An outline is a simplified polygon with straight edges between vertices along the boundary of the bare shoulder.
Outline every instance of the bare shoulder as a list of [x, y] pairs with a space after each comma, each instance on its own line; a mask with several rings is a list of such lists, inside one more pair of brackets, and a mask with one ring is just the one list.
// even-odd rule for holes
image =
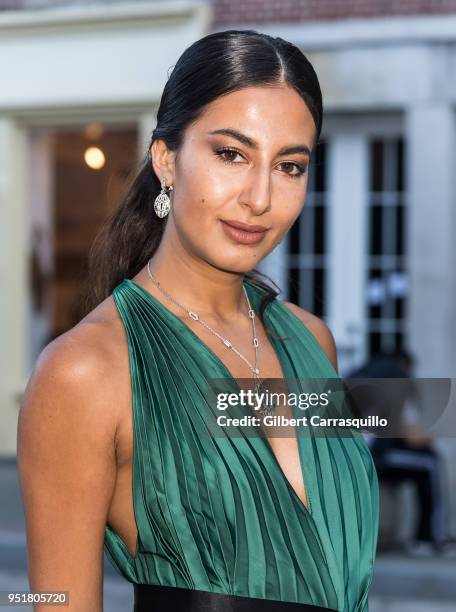
[[27, 398], [32, 394], [39, 395], [60, 393], [60, 397], [71, 394], [75, 397], [91, 399], [90, 402], [79, 402], [77, 411], [82, 412], [89, 406], [93, 406], [95, 402], [100, 401], [99, 409], [91, 417], [100, 421], [115, 423], [117, 402], [110, 402], [110, 398], [114, 399], [125, 377], [119, 376], [123, 372], [128, 373], [128, 364], [125, 359], [126, 352], [119, 349], [125, 344], [124, 331], [112, 298], [109, 297], [93, 310], [76, 325], [50, 342], [41, 352], [35, 364], [24, 393], [23, 405], [27, 405]]
[[283, 302], [306, 326], [311, 332], [325, 351], [326, 352], [337, 373], [338, 370], [337, 353], [336, 344], [332, 332], [324, 321], [312, 313], [290, 302], [284, 301]]

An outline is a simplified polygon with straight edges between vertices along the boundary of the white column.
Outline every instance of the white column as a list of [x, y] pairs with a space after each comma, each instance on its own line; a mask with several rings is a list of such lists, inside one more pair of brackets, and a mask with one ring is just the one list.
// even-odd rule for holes
[[[27, 196], [27, 225], [26, 229], [27, 251], [31, 269], [33, 257], [43, 279], [52, 277], [55, 271], [54, 222], [54, 200], [53, 196], [54, 176], [52, 137], [47, 130], [31, 130], [28, 136]], [[47, 282], [40, 311], [35, 309], [32, 291], [33, 282], [31, 278], [27, 297], [28, 303], [27, 356], [27, 366], [30, 370], [34, 365], [39, 354], [43, 348], [49, 341], [52, 330], [52, 322], [55, 306]]]
[[138, 155], [139, 161], [143, 159], [147, 152], [147, 149], [150, 143], [152, 133], [156, 126], [156, 108], [154, 107], [148, 112], [141, 114], [139, 118], [138, 125], [139, 138], [138, 147]]
[[408, 243], [410, 276], [409, 327], [410, 346], [417, 358], [416, 375], [428, 377], [456, 377], [456, 221], [455, 198], [456, 194], [455, 173], [456, 164], [455, 153], [456, 134], [455, 123], [455, 113], [450, 105], [432, 101], [428, 105], [414, 106], [406, 114], [407, 156], [407, 174], [409, 201]]
[[27, 293], [26, 204], [26, 162], [25, 133], [12, 118], [0, 116], [0, 319], [0, 401], [1, 415], [0, 438], [0, 455], [13, 455], [16, 451], [16, 438], [17, 418], [20, 398], [28, 372], [26, 371]]
[[328, 245], [329, 268], [328, 273], [328, 313], [327, 322], [334, 335], [338, 350], [340, 374], [345, 374], [344, 370], [353, 368], [365, 359], [365, 294], [366, 230], [368, 182], [368, 151], [367, 140], [365, 134], [342, 131], [332, 133], [328, 139]]

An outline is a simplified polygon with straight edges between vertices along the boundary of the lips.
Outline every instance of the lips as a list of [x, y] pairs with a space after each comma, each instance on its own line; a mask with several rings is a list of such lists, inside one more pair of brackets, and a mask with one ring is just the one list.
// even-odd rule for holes
[[242, 224], [241, 222], [228, 221], [222, 221], [222, 226], [226, 235], [235, 242], [239, 244], [254, 244], [259, 242], [264, 239], [265, 236], [268, 229], [263, 226]]
[[244, 231], [257, 232], [262, 232], [267, 230], [268, 228], [264, 226], [258, 225], [252, 225], [233, 220], [224, 220], [223, 222], [231, 226]]

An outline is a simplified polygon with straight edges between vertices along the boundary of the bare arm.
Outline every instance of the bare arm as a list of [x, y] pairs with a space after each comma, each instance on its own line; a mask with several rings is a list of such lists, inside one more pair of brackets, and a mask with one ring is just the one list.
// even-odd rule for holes
[[[69, 332], [49, 344], [41, 354], [27, 386], [19, 414], [18, 429], [18, 468], [26, 520], [29, 582], [31, 591], [69, 591], [69, 612], [101, 612], [103, 605], [103, 557], [104, 529], [116, 479], [115, 444], [116, 420], [109, 387], [109, 369], [98, 349], [86, 343], [82, 343]], [[33, 610], [46, 611], [55, 610], [55, 606], [38, 605]]]

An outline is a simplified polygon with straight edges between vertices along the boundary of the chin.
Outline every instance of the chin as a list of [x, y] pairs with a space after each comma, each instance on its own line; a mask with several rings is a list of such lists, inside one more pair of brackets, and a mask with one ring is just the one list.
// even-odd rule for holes
[[212, 262], [212, 265], [221, 271], [234, 274], [243, 274], [251, 270], [256, 267], [260, 260], [255, 260], [253, 263], [248, 261], [247, 258], [238, 258], [237, 261], [222, 261], [224, 262], [216, 261]]

